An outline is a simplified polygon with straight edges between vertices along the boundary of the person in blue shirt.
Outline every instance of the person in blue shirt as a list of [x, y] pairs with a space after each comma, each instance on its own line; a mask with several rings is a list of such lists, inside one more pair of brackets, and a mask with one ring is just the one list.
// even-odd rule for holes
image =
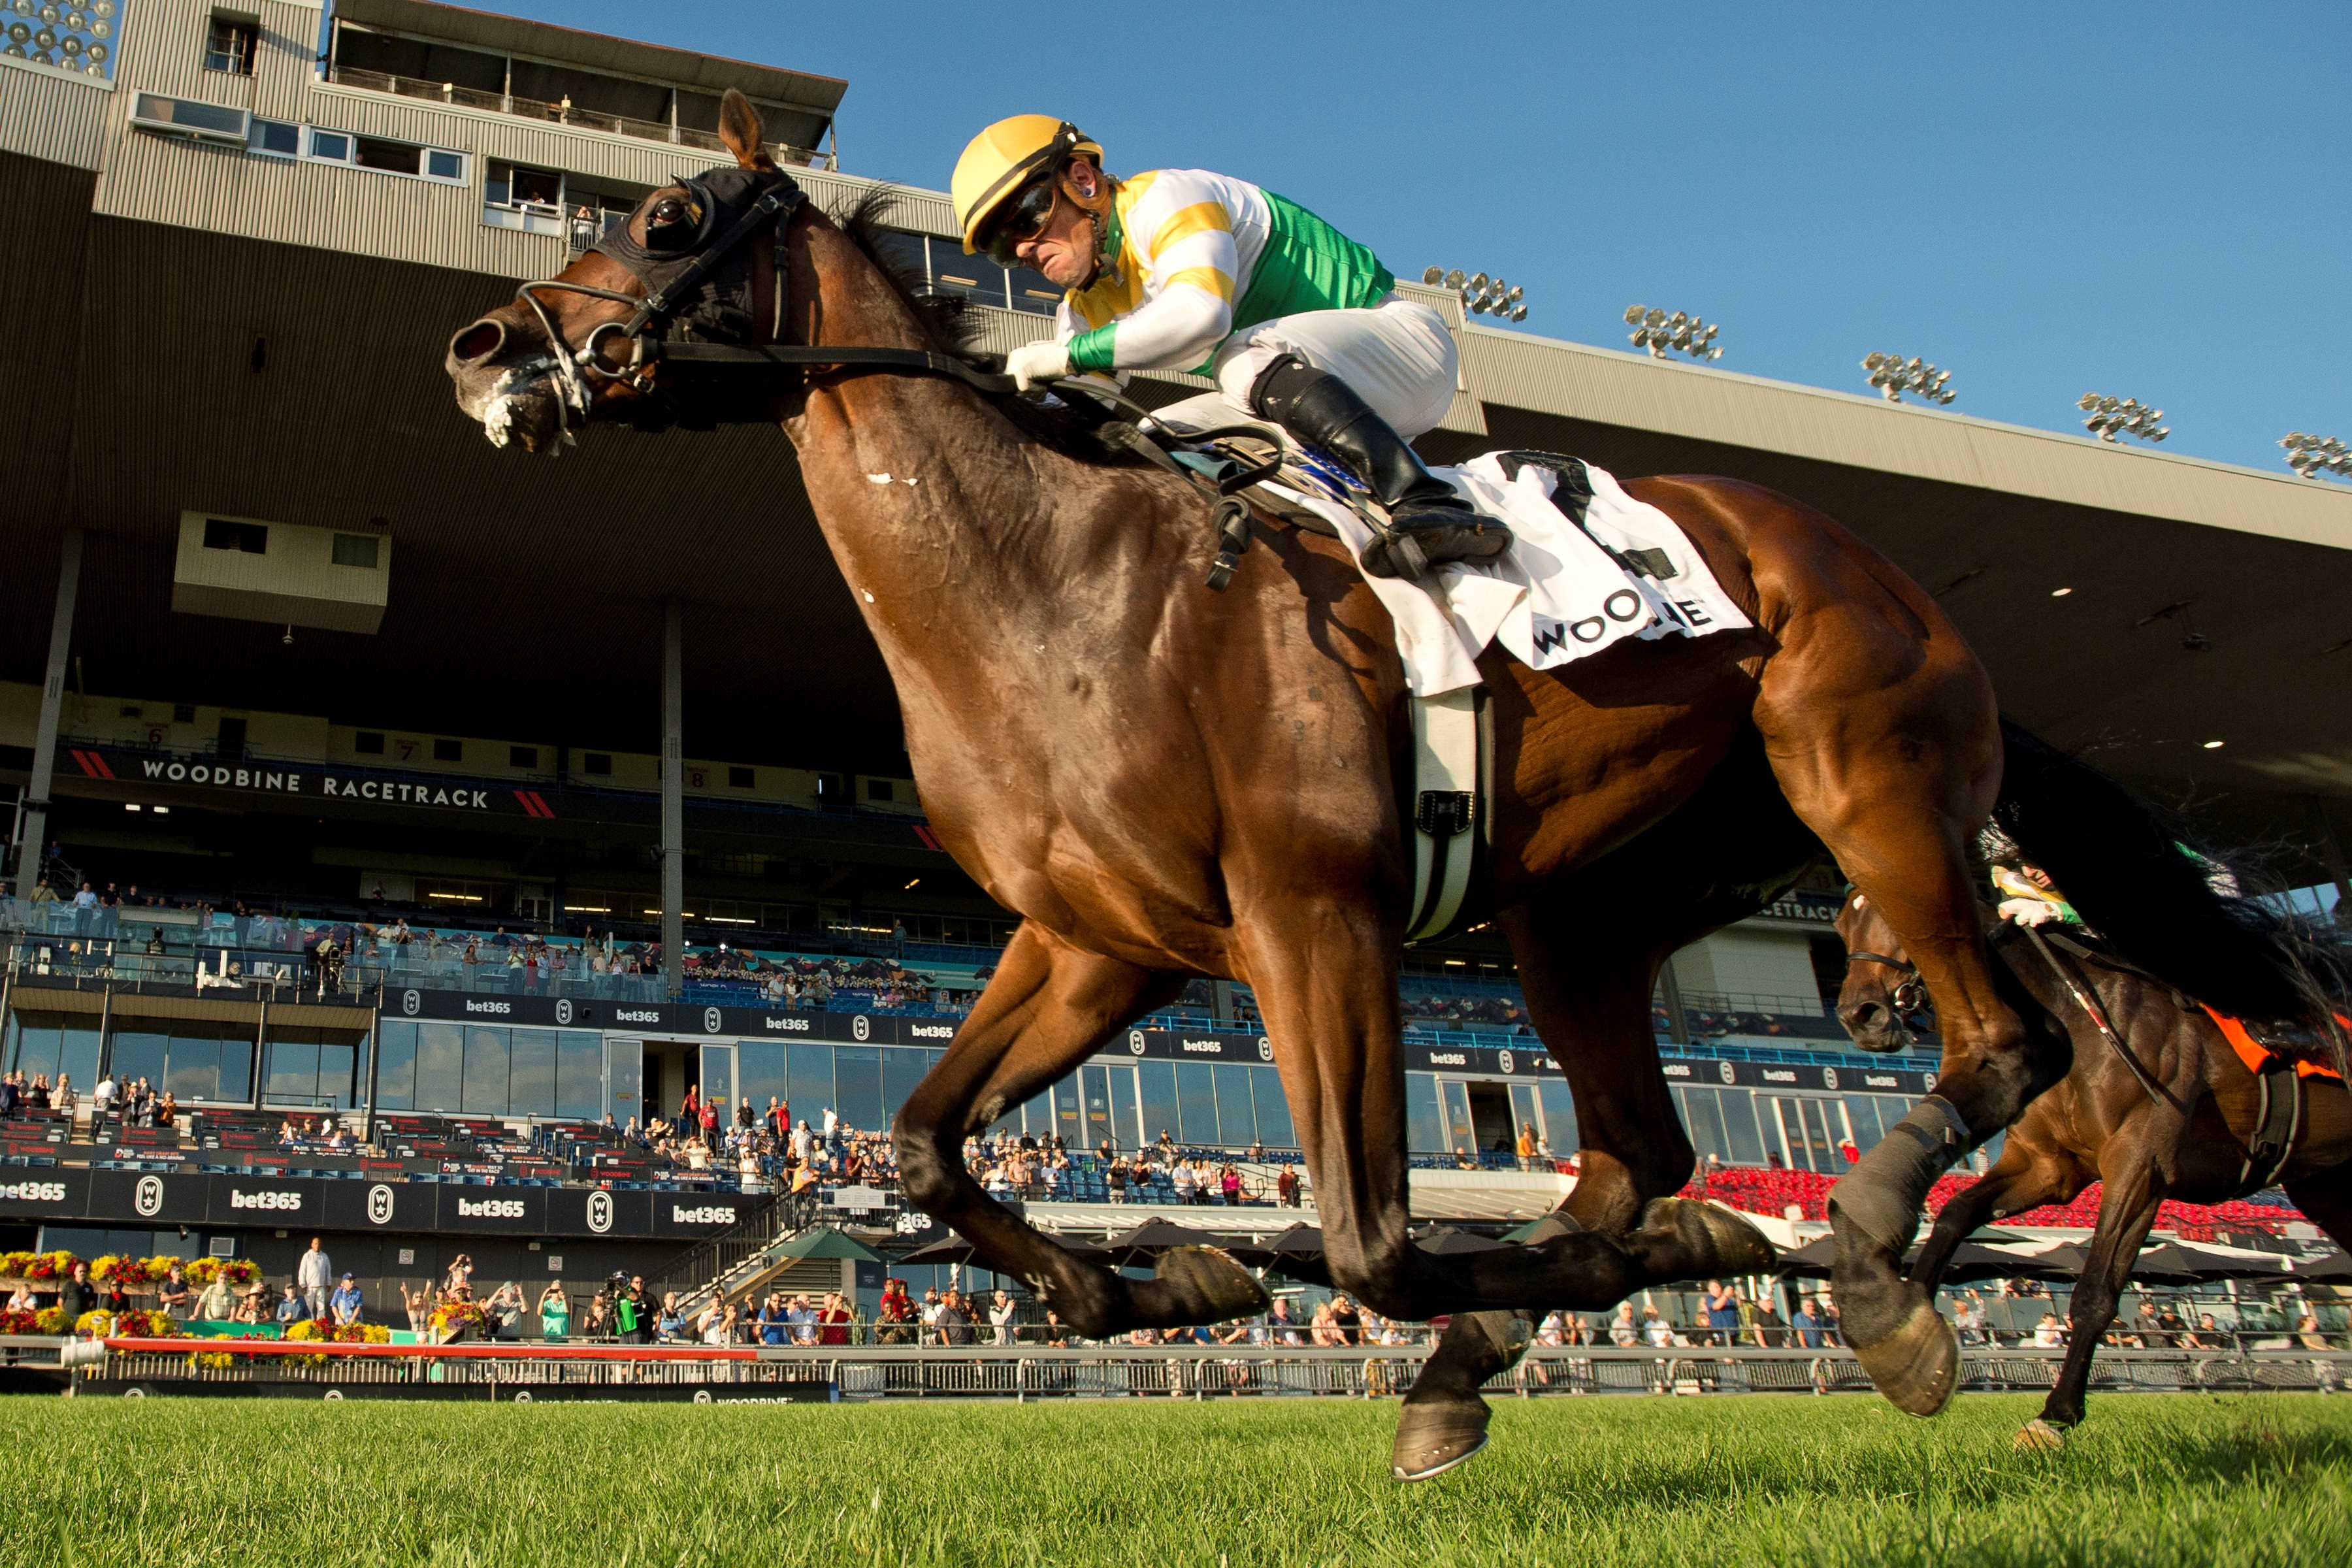
[[779, 1347], [788, 1342], [788, 1314], [782, 1295], [772, 1291], [759, 1312], [760, 1338], [762, 1343]]
[[1737, 1292], [1718, 1279], [1706, 1282], [1705, 1293], [1705, 1312], [1706, 1323], [1715, 1343], [1727, 1345], [1735, 1343], [1741, 1324]]
[[1797, 1312], [1790, 1320], [1790, 1327], [1797, 1332], [1797, 1342], [1801, 1348], [1823, 1348], [1827, 1342], [1826, 1324], [1822, 1315], [1817, 1299], [1809, 1296], [1802, 1300]]
[[338, 1327], [360, 1322], [363, 1310], [363, 1296], [352, 1273], [346, 1272], [341, 1277], [340, 1284], [329, 1298], [330, 1317]]
[[300, 1321], [308, 1315], [305, 1301], [296, 1287], [290, 1283], [284, 1289], [284, 1293], [276, 1309], [276, 1320], [281, 1326]]

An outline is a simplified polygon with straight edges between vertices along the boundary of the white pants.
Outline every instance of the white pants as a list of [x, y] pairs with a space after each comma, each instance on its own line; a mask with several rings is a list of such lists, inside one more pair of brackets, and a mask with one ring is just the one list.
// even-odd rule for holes
[[1287, 353], [1341, 380], [1407, 441], [1434, 428], [1452, 402], [1458, 377], [1457, 350], [1442, 317], [1426, 304], [1391, 296], [1372, 308], [1307, 312], [1272, 320], [1236, 333], [1219, 348], [1211, 367], [1219, 390], [1185, 399], [1158, 412], [1163, 424], [1195, 428], [1259, 417], [1246, 405], [1250, 387], [1276, 359]]

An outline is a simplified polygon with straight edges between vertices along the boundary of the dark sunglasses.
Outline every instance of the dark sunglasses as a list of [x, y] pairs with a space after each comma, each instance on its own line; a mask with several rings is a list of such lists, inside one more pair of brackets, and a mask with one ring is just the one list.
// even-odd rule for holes
[[981, 248], [1000, 266], [1009, 268], [1016, 264], [1015, 247], [1041, 235], [1052, 216], [1059, 195], [1057, 176], [1050, 174], [1031, 181], [1005, 203], [984, 232]]

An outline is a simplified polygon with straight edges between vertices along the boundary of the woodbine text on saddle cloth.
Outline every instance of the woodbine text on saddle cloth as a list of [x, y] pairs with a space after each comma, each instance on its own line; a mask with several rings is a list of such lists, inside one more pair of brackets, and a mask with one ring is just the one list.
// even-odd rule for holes
[[[1593, 493], [1581, 531], [1549, 500], [1557, 474], [1530, 463], [1507, 479], [1497, 454], [1434, 471], [1449, 479], [1478, 510], [1501, 518], [1514, 530], [1515, 544], [1493, 562], [1445, 563], [1423, 584], [1396, 578], [1366, 577], [1395, 622], [1397, 643], [1412, 695], [1429, 697], [1480, 684], [1475, 660], [1491, 641], [1538, 670], [1591, 655], [1628, 637], [1648, 640], [1746, 628], [1753, 623], [1726, 594], [1679, 526], [1660, 510], [1632, 499], [1608, 472], [1586, 464]], [[1323, 497], [1284, 490], [1329, 521], [1358, 558], [1372, 534], [1353, 510]], [[1674, 569], [1660, 581], [1627, 571], [1594, 541], [1596, 537], [1620, 554], [1634, 551], [1662, 552]]]

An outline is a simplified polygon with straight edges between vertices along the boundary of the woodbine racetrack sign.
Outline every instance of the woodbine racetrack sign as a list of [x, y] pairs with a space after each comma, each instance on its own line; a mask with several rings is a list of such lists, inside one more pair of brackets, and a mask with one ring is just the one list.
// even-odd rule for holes
[[250, 759], [234, 761], [116, 748], [71, 747], [67, 759], [86, 777], [110, 782], [161, 785], [215, 795], [301, 798], [424, 808], [432, 810], [543, 817], [554, 815], [542, 804], [533, 805], [538, 792], [413, 775], [396, 776], [331, 764]]

